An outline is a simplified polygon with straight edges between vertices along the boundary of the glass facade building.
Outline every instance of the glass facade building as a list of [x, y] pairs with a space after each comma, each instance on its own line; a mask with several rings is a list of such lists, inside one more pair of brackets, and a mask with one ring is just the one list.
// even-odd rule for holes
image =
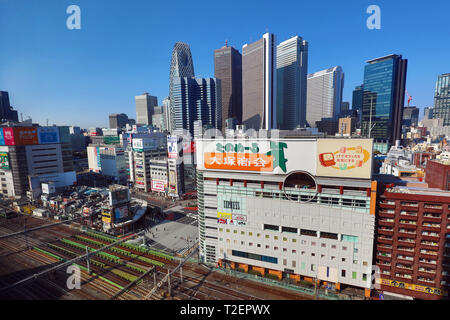
[[443, 74], [438, 76], [436, 83], [434, 99], [433, 118], [439, 118], [444, 120], [443, 126], [450, 126], [450, 73], [446, 73], [448, 74]]
[[403, 112], [407, 64], [407, 59], [402, 59], [402, 55], [391, 55], [367, 61], [368, 65], [365, 66], [364, 79], [364, 88], [362, 112], [362, 134], [371, 138], [388, 141], [392, 144], [401, 137], [401, 129]]
[[208, 125], [214, 128], [221, 130], [222, 119], [220, 85], [220, 80], [213, 78], [198, 78], [174, 77], [173, 82], [173, 89], [171, 103], [171, 107], [174, 112], [174, 124], [173, 131], [177, 130], [184, 129], [190, 132], [193, 137], [194, 134], [194, 121], [201, 120], [204, 125]]

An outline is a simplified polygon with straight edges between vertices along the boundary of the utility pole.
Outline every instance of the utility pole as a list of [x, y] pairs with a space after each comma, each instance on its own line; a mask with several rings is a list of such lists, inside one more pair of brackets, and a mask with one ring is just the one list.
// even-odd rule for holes
[[170, 271], [168, 268], [168, 291], [170, 297], [171, 295], [171, 291], [170, 276]]
[[87, 263], [88, 273], [90, 276], [91, 272], [90, 267], [89, 255], [89, 251], [87, 245], [86, 247], [86, 252], [87, 258], [86, 256]]

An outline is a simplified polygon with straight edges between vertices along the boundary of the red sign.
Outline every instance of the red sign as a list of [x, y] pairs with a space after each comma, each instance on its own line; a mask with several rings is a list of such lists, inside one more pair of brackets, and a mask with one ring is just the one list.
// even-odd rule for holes
[[151, 190], [153, 191], [164, 192], [165, 190], [166, 182], [162, 180], [152, 180], [151, 183]]
[[3, 129], [3, 133], [5, 145], [9, 146], [20, 145], [33, 145], [38, 144], [38, 140], [37, 129], [36, 127], [8, 127]]

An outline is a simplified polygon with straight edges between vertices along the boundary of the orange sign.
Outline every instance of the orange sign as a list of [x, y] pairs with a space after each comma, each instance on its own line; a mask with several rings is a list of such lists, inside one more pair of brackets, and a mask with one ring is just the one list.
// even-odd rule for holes
[[233, 170], [257, 171], [272, 172], [273, 170], [273, 157], [271, 154], [270, 156], [262, 154], [252, 153], [224, 153], [204, 152], [204, 165], [206, 169]]

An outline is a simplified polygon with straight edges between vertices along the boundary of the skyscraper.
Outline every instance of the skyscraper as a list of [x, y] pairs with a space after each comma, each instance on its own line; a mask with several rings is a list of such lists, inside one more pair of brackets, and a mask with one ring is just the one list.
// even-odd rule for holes
[[221, 85], [222, 117], [222, 128], [225, 128], [225, 121], [230, 118], [235, 118], [240, 124], [242, 121], [242, 57], [238, 50], [232, 47], [228, 47], [227, 44], [225, 46], [214, 51], [215, 78], [220, 79]]
[[169, 131], [175, 130], [175, 117], [174, 110], [172, 105], [173, 99], [173, 86], [174, 78], [179, 77], [194, 77], [194, 69], [192, 57], [189, 45], [185, 43], [181, 42], [177, 42], [174, 46], [172, 53], [170, 71], [169, 97], [170, 103], [170, 113], [169, 118], [171, 122], [169, 125]]
[[277, 119], [279, 128], [289, 130], [293, 129], [299, 125], [303, 127], [306, 123], [306, 105], [308, 54], [308, 42], [300, 37], [296, 36], [280, 43], [277, 47]]
[[128, 122], [129, 124], [129, 120], [127, 115], [122, 113], [120, 114], [113, 114], [109, 115], [109, 127], [112, 128], [121, 128], [125, 127]]
[[406, 127], [417, 126], [418, 124], [419, 112], [419, 108], [418, 108], [414, 106], [409, 106], [411, 107], [404, 107], [403, 112], [402, 125]]
[[440, 118], [444, 120], [444, 126], [450, 125], [450, 73], [446, 73], [448, 74], [443, 74], [438, 76], [438, 78], [436, 82], [434, 100], [433, 114], [433, 118]]
[[243, 112], [242, 121], [247, 128], [260, 129], [272, 129], [277, 127], [276, 112], [276, 42], [275, 35], [266, 32], [261, 39], [253, 43], [244, 45], [242, 51], [242, 84]]
[[204, 125], [208, 125], [214, 128], [221, 130], [222, 120], [221, 103], [220, 80], [213, 78], [196, 78], [174, 77], [173, 82], [173, 98], [170, 103], [171, 107], [174, 112], [174, 117], [173, 121], [174, 125], [172, 131], [184, 129], [190, 132], [193, 137], [194, 132], [194, 121], [201, 120]]
[[425, 107], [424, 110], [424, 115], [423, 119], [425, 120], [428, 119], [432, 119], [433, 117], [433, 107], [431, 106], [429, 107]]
[[316, 121], [319, 121], [323, 118], [335, 118], [336, 122], [341, 110], [342, 97], [344, 82], [344, 74], [342, 69], [339, 65], [335, 67], [324, 70], [308, 75], [307, 80], [307, 100], [306, 119], [310, 127], [316, 127]]
[[401, 134], [407, 67], [407, 59], [402, 59], [401, 55], [392, 54], [390, 55], [367, 61], [364, 73], [364, 89], [362, 119], [362, 134], [378, 140], [385, 140], [392, 144], [401, 138]]
[[4, 91], [0, 91], [0, 121], [5, 120], [18, 121], [18, 115], [17, 111], [12, 108], [10, 104], [9, 96], [8, 92]]
[[154, 113], [154, 107], [158, 105], [157, 98], [156, 96], [152, 96], [146, 93], [135, 97], [136, 107], [136, 123], [139, 124], [152, 125], [152, 116]]

